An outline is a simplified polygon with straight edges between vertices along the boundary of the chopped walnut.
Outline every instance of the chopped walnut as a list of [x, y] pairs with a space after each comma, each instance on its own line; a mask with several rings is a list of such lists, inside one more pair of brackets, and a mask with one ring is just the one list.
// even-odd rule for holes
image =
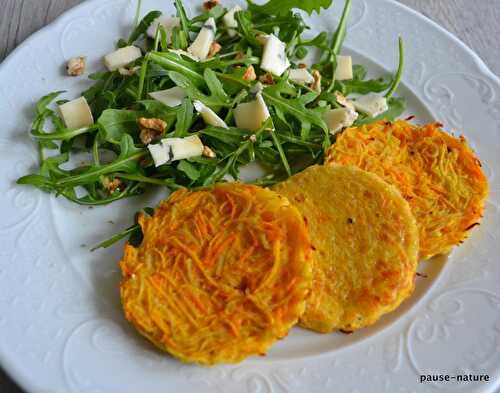
[[338, 103], [342, 106], [346, 108], [349, 108], [354, 110], [354, 106], [352, 102], [351, 102], [339, 91], [335, 91], [335, 95]]
[[111, 194], [118, 190], [122, 189], [124, 185], [124, 182], [117, 178], [115, 178], [111, 180], [107, 177], [103, 177], [105, 178], [101, 181], [105, 189]]
[[211, 44], [207, 57], [210, 58], [216, 55], [220, 51], [222, 47], [221, 46], [218, 42], [215, 41]]
[[270, 85], [275, 83], [274, 82], [273, 76], [271, 73], [267, 72], [266, 74], [262, 75], [259, 79], [262, 83]]
[[203, 9], [207, 11], [211, 10], [213, 8], [217, 5], [219, 4], [219, 0], [208, 0], [203, 3]]
[[321, 88], [321, 75], [319, 71], [317, 70], [313, 70], [312, 75], [314, 79], [314, 81], [311, 86], [311, 87], [315, 92], [320, 93], [321, 93], [322, 89]]
[[257, 78], [254, 67], [251, 64], [246, 70], [243, 76], [243, 80], [248, 81], [253, 81]]
[[66, 67], [67, 73], [70, 76], [78, 76], [82, 75], [85, 71], [86, 61], [85, 57], [74, 57], [69, 60]]
[[304, 63], [299, 63], [298, 66], [299, 69], [303, 69], [307, 68], [307, 65]]
[[215, 158], [216, 156], [215, 152], [210, 148], [208, 146], [204, 146], [203, 149], [202, 156], [210, 158]]
[[253, 134], [249, 137], [250, 141], [251, 141], [255, 143], [257, 140], [257, 138], [255, 134]]
[[159, 139], [163, 133], [167, 125], [165, 121], [155, 118], [138, 118], [138, 124], [141, 131], [140, 136], [141, 141], [146, 145], [147, 145]]

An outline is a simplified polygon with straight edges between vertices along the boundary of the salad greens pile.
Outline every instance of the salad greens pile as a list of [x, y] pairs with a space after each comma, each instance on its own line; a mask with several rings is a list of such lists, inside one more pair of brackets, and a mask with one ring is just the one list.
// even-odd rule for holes
[[[301, 15], [293, 10], [302, 10], [311, 13], [330, 6], [333, 0], [271, 0], [261, 6], [247, 0], [247, 9], [235, 13], [236, 26], [233, 31], [222, 21], [228, 10], [216, 1], [197, 16], [188, 17], [181, 0], [175, 0], [176, 13], [181, 23], [168, 31], [159, 23], [153, 39], [146, 33], [162, 12], [152, 11], [136, 24], [129, 37], [118, 41], [117, 49], [134, 44], [142, 48], [142, 56], [127, 67], [130, 72], [110, 71], [97, 72], [88, 76], [95, 83], [82, 94], [90, 105], [95, 124], [79, 129], [68, 129], [59, 113], [49, 107], [52, 103], [63, 104], [60, 90], [39, 99], [31, 132], [38, 146], [40, 165], [36, 173], [19, 178], [18, 183], [34, 186], [83, 205], [102, 205], [143, 193], [150, 186], [164, 186], [170, 189], [204, 187], [230, 178], [239, 180], [241, 167], [255, 161], [260, 163], [269, 173], [257, 183], [263, 185], [272, 184], [322, 160], [323, 152], [335, 140], [322, 115], [329, 109], [343, 107], [338, 101], [338, 91], [345, 96], [386, 93], [388, 110], [373, 119], [360, 113], [355, 125], [381, 119], [392, 120], [401, 115], [405, 108], [403, 99], [392, 97], [400, 81], [404, 62], [403, 45], [400, 38], [400, 64], [393, 78], [367, 79], [367, 70], [361, 65], [353, 65], [353, 78], [349, 80], [336, 80], [337, 57], [341, 51], [346, 32], [351, 0], [347, 0], [337, 30], [330, 36], [324, 31], [309, 39], [302, 36], [309, 28]], [[196, 134], [215, 154], [184, 159], [156, 167], [145, 143], [140, 139], [139, 118], [161, 119], [167, 124], [161, 138], [181, 138]], [[321, 54], [316, 63], [307, 65], [308, 70], [321, 74], [320, 89], [291, 81], [288, 70], [280, 76], [270, 75], [260, 68], [263, 52], [263, 44], [259, 37], [273, 34], [286, 45], [285, 51], [293, 69], [299, 67], [311, 50]], [[259, 129], [251, 131], [235, 126], [234, 110], [237, 105], [255, 98], [254, 87], [261, 80], [265, 81], [262, 96], [271, 115]], [[220, 44], [220, 51], [206, 60], [193, 59], [185, 52], [210, 17], [216, 22], [215, 41]], [[151, 98], [148, 93], [175, 87], [181, 87], [187, 95], [177, 107], [171, 107]], [[227, 123], [228, 128], [207, 125], [193, 105], [193, 101], [199, 101], [212, 110]], [[78, 153], [88, 153], [89, 160], [73, 164], [71, 159]], [[248, 80], [244, 75], [250, 65], [254, 68], [256, 80]], [[133, 232], [133, 226], [124, 234]]]

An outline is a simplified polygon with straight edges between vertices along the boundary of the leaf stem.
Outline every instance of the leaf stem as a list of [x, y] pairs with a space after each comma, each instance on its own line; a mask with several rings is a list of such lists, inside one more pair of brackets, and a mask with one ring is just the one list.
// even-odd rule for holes
[[385, 96], [386, 98], [390, 98], [396, 91], [402, 79], [402, 76], [404, 71], [405, 63], [405, 54], [404, 43], [402, 37], [400, 36], [398, 42], [399, 40], [399, 63], [398, 68], [393, 81], [388, 91]]

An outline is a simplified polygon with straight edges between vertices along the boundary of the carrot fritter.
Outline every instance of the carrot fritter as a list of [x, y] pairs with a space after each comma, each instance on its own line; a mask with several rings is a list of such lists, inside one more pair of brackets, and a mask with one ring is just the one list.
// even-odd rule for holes
[[324, 333], [338, 330], [352, 331], [372, 324], [384, 314], [393, 310], [413, 292], [418, 253], [418, 233], [416, 223], [409, 206], [397, 189], [373, 174], [353, 166], [332, 165], [328, 166], [314, 166], [280, 184], [274, 186], [274, 190], [288, 198], [299, 210], [307, 220], [313, 247], [313, 286], [306, 305], [306, 310], [300, 319], [301, 326]]
[[296, 208], [290, 205], [287, 199], [270, 190], [254, 186], [234, 183], [218, 185], [210, 189], [195, 192], [177, 191], [155, 209], [153, 217], [139, 219], [145, 237], [137, 249], [127, 243], [120, 266], [122, 271], [121, 298], [126, 317], [142, 334], [156, 345], [181, 360], [210, 365], [218, 363], [236, 363], [253, 354], [264, 354], [274, 341], [285, 336], [303, 312], [312, 281], [311, 245], [304, 219]]
[[453, 246], [462, 242], [467, 237], [468, 231], [479, 223], [484, 209], [484, 203], [488, 193], [488, 183], [479, 161], [463, 137], [457, 138], [441, 130], [441, 124], [434, 123], [423, 126], [415, 126], [403, 120], [393, 123], [379, 122], [368, 125], [346, 129], [327, 153], [325, 163], [336, 163], [354, 165], [378, 175], [388, 182], [398, 187], [405, 199], [409, 202], [418, 224], [420, 237], [420, 258], [426, 259], [436, 255], [449, 252]]

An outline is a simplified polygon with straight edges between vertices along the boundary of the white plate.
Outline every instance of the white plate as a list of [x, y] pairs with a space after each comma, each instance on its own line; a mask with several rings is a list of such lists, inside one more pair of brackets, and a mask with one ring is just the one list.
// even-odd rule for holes
[[[421, 265], [429, 278], [418, 278], [416, 294], [397, 311], [385, 317], [373, 327], [350, 335], [319, 335], [296, 328], [264, 358], [252, 358], [239, 365], [210, 368], [184, 365], [157, 351], [137, 335], [124, 320], [119, 306], [117, 261], [121, 252], [121, 247], [89, 254], [89, 246], [129, 224], [133, 213], [143, 205], [166, 195], [160, 192], [135, 200], [122, 201], [110, 207], [90, 209], [79, 207], [29, 188], [14, 185], [15, 179], [36, 166], [36, 155], [28, 133], [34, 102], [41, 96], [53, 90], [68, 90], [66, 98], [73, 98], [89, 84], [86, 80], [63, 77], [62, 66], [70, 56], [87, 55], [92, 71], [100, 67], [102, 55], [110, 51], [118, 37], [126, 35], [134, 14], [134, 2], [123, 0], [90, 0], [73, 9], [21, 45], [0, 67], [0, 108], [2, 130], [0, 141], [0, 362], [10, 375], [29, 392], [176, 392], [388, 392], [441, 391], [494, 392], [500, 381], [500, 231], [500, 180], [493, 169], [500, 167], [500, 82], [473, 52], [444, 30], [418, 14], [390, 0], [354, 0], [346, 46], [358, 62], [366, 63], [373, 73], [394, 69], [397, 58], [397, 35], [403, 35], [407, 48], [407, 67], [399, 93], [408, 99], [409, 113], [417, 115], [420, 122], [439, 120], [448, 128], [464, 134], [479, 154], [491, 183], [491, 192], [483, 223], [464, 244], [449, 256]], [[490, 375], [491, 383], [419, 383], [419, 375], [430, 373], [460, 374], [469, 372]], [[336, 25], [343, 1], [335, 1], [335, 8], [311, 18], [311, 27], [330, 30]], [[172, 13], [171, 2], [150, 0], [144, 2], [144, 10], [160, 7]]]

